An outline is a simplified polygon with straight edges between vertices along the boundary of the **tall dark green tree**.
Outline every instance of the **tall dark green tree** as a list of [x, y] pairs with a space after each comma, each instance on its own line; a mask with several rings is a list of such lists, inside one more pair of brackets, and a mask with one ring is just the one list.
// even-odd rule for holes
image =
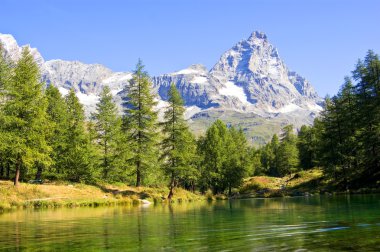
[[293, 125], [289, 125], [282, 128], [281, 141], [278, 151], [278, 170], [280, 177], [291, 173], [297, 170], [299, 164], [297, 144], [297, 138], [293, 131]]
[[225, 124], [220, 120], [216, 120], [208, 129], [204, 138], [202, 138], [199, 144], [199, 154], [201, 158], [201, 188], [203, 191], [207, 189], [212, 189], [214, 193], [223, 193], [227, 188], [230, 194], [231, 193], [231, 189], [240, 185], [244, 177], [247, 176], [251, 166], [249, 154], [249, 149], [243, 131], [237, 130], [233, 127], [227, 128]]
[[248, 174], [249, 170], [251, 170], [251, 164], [249, 158], [249, 152], [247, 141], [245, 136], [242, 130], [237, 130], [232, 126], [229, 130], [228, 138], [225, 144], [227, 152], [227, 157], [222, 170], [223, 177], [224, 183], [228, 190], [228, 194], [231, 196], [232, 188], [237, 188], [242, 184], [243, 180]]
[[199, 144], [199, 149], [202, 160], [201, 167], [201, 188], [203, 191], [207, 189], [212, 188], [214, 193], [221, 193], [224, 189], [225, 185], [223, 179], [223, 166], [226, 162], [228, 153], [226, 147], [226, 142], [228, 138], [228, 130], [225, 124], [221, 120], [217, 120], [207, 129], [206, 134]]
[[163, 161], [163, 168], [165, 172], [170, 179], [168, 199], [171, 199], [173, 195], [173, 189], [178, 183], [180, 179], [190, 179], [196, 176], [197, 171], [195, 166], [196, 150], [195, 140], [190, 131], [184, 117], [185, 108], [180, 94], [173, 83], [168, 92], [168, 102], [169, 104], [164, 115], [164, 122], [162, 123], [164, 136], [161, 144], [163, 152], [161, 158]]
[[280, 164], [280, 160], [279, 162], [280, 156], [280, 151], [279, 153], [280, 147], [280, 142], [278, 137], [277, 134], [274, 134], [269, 145], [268, 144], [269, 151], [268, 149], [269, 167], [269, 175], [275, 176], [279, 176], [280, 174], [280, 169], [279, 171]]
[[64, 178], [64, 172], [65, 170], [63, 156], [65, 155], [66, 145], [65, 137], [67, 134], [67, 108], [65, 100], [62, 96], [58, 89], [52, 85], [49, 85], [46, 89], [45, 94], [48, 102], [47, 109], [47, 118], [50, 124], [50, 129], [47, 136], [47, 140], [49, 145], [52, 149], [51, 156], [53, 162], [50, 170], [49, 171], [49, 176], [52, 178]]
[[3, 108], [4, 118], [3, 127], [6, 145], [10, 156], [15, 166], [15, 176], [14, 183], [17, 187], [22, 169], [26, 171], [34, 167], [46, 167], [50, 165], [51, 161], [49, 154], [51, 150], [46, 141], [46, 135], [48, 123], [46, 119], [46, 112], [47, 102], [43, 92], [43, 85], [40, 81], [39, 69], [27, 47], [25, 47], [20, 58], [15, 67], [14, 72], [6, 91], [6, 101]]
[[5, 52], [1, 43], [0, 44], [0, 178], [5, 178], [9, 179], [10, 169], [10, 162], [9, 155], [7, 152], [5, 137], [2, 133], [5, 128], [3, 128], [4, 124], [4, 116], [3, 109], [6, 99], [6, 94], [7, 88], [10, 84], [12, 75], [13, 73], [12, 62], [6, 57]]
[[299, 154], [300, 166], [304, 169], [310, 169], [316, 166], [316, 148], [317, 142], [314, 128], [309, 126], [303, 125], [300, 129], [300, 130], [298, 134], [298, 138], [297, 145]]
[[128, 84], [125, 89], [126, 95], [124, 98], [124, 125], [123, 130], [130, 147], [130, 158], [127, 160], [134, 166], [133, 173], [136, 177], [136, 186], [141, 186], [143, 178], [157, 166], [159, 133], [157, 127], [157, 112], [153, 109], [156, 104], [151, 88], [152, 84], [147, 73], [144, 69], [144, 64], [139, 60], [134, 71], [132, 80]]
[[353, 73], [353, 77], [357, 82], [356, 88], [357, 98], [357, 105], [360, 115], [357, 120], [359, 131], [358, 137], [361, 139], [363, 156], [363, 166], [368, 167], [365, 170], [366, 175], [369, 179], [369, 176], [375, 180], [380, 178], [380, 97], [380, 63], [379, 56], [372, 51], [369, 51], [366, 56], [364, 62], [359, 61]]
[[65, 99], [67, 107], [67, 120], [64, 138], [64, 149], [61, 157], [62, 159], [62, 165], [65, 170], [65, 175], [66, 179], [76, 182], [82, 182], [80, 181], [88, 182], [93, 180], [94, 174], [96, 172], [94, 168], [94, 150], [91, 144], [89, 135], [86, 129], [84, 112], [83, 108], [75, 94], [74, 89], [71, 89]]
[[100, 165], [102, 169], [102, 178], [106, 180], [118, 180], [115, 178], [120, 178], [123, 164], [123, 157], [125, 156], [125, 152], [121, 145], [123, 144], [121, 130], [122, 122], [121, 118], [117, 113], [117, 107], [113, 101], [113, 97], [108, 86], [105, 86], [102, 91], [99, 102], [96, 106], [96, 113], [92, 114], [95, 120], [96, 142], [100, 150]]

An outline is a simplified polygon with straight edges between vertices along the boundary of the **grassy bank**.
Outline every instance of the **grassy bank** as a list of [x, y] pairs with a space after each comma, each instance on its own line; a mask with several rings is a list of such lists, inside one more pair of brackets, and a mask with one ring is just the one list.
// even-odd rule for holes
[[245, 180], [243, 185], [239, 191], [239, 197], [270, 197], [293, 196], [298, 196], [311, 194], [328, 192], [333, 190], [331, 187], [331, 181], [326, 180], [323, 176], [322, 170], [317, 169], [307, 171], [303, 171], [290, 175], [281, 178], [264, 176], [258, 176], [249, 178]]
[[295, 196], [307, 196], [315, 194], [322, 194], [349, 193], [353, 194], [376, 193], [380, 193], [380, 187], [372, 188], [365, 188], [353, 189], [346, 191], [332, 179], [329, 179], [323, 176], [322, 170], [318, 169], [312, 169], [305, 171], [301, 171], [281, 178], [264, 176], [257, 176], [245, 179], [244, 183], [239, 190], [237, 195], [241, 198], [262, 197], [272, 197]]
[[[166, 197], [169, 192], [167, 188], [155, 188], [141, 187], [139, 188], [122, 185], [102, 185], [98, 186], [70, 183], [55, 183], [38, 185], [22, 183], [18, 187], [14, 187], [12, 182], [8, 181], [0, 181], [0, 212], [14, 209], [27, 208], [43, 208], [66, 207], [91, 206], [122, 205], [135, 205], [144, 204], [148, 201], [152, 203], [167, 202]], [[185, 190], [177, 188], [174, 192], [174, 196], [171, 201], [172, 203], [179, 202], [185, 202], [205, 199], [202, 195], [195, 194]]]

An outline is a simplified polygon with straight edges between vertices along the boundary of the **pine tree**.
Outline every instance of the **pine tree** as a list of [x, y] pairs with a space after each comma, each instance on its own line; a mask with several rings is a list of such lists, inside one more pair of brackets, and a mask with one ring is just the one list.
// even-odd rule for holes
[[9, 179], [10, 162], [11, 162], [9, 153], [7, 153], [7, 149], [5, 136], [3, 132], [6, 129], [2, 126], [5, 126], [4, 117], [4, 110], [3, 108], [5, 104], [6, 98], [6, 91], [10, 84], [13, 72], [12, 63], [6, 56], [4, 51], [3, 46], [0, 41], [0, 178], [5, 178]]
[[293, 132], [293, 125], [287, 125], [289, 126], [285, 126], [282, 130], [281, 141], [278, 151], [278, 167], [279, 175], [282, 176], [293, 172], [297, 170], [299, 162], [298, 155], [297, 143], [297, 139], [294, 133]]
[[156, 103], [152, 94], [151, 87], [152, 86], [148, 75], [140, 59], [136, 66], [132, 79], [126, 87], [125, 91], [127, 95], [124, 99], [124, 127], [124, 133], [130, 146], [130, 153], [131, 157], [127, 160], [135, 167], [133, 173], [136, 177], [136, 186], [140, 186], [144, 177], [157, 165], [158, 146], [157, 113], [153, 110]]
[[29, 169], [35, 167], [46, 167], [50, 165], [51, 160], [49, 155], [50, 149], [46, 141], [46, 133], [48, 130], [48, 122], [46, 119], [46, 110], [47, 102], [43, 92], [43, 85], [40, 81], [39, 69], [27, 47], [22, 50], [22, 56], [15, 66], [14, 73], [11, 79], [11, 85], [8, 86], [6, 92], [7, 97], [4, 107], [4, 125], [3, 125], [6, 144], [9, 154], [12, 158], [16, 169], [14, 183], [17, 187], [19, 181], [21, 169]]
[[206, 136], [202, 140], [199, 145], [200, 156], [202, 157], [202, 163], [201, 178], [202, 190], [212, 188], [214, 193], [219, 193], [224, 190], [225, 186], [223, 179], [223, 165], [225, 164], [228, 155], [226, 147], [226, 142], [228, 138], [228, 130], [225, 124], [221, 120], [217, 120], [206, 130]]
[[379, 56], [372, 51], [369, 51], [366, 56], [364, 62], [359, 61], [353, 73], [354, 80], [358, 81], [356, 86], [357, 102], [357, 107], [360, 114], [358, 118], [357, 125], [359, 132], [358, 137], [361, 139], [363, 156], [363, 166], [366, 167], [365, 170], [366, 177], [375, 180], [380, 178], [380, 97], [380, 63]]
[[109, 87], [105, 86], [102, 91], [99, 102], [96, 106], [96, 112], [93, 116], [95, 120], [96, 140], [97, 145], [100, 147], [100, 156], [103, 180], [117, 180], [120, 176], [122, 161], [125, 153], [121, 147], [122, 141], [121, 128], [122, 122], [121, 117], [118, 116], [117, 112], [117, 108], [115, 104]]
[[298, 140], [297, 145], [299, 153], [300, 165], [303, 169], [310, 169], [316, 166], [316, 137], [314, 132], [314, 128], [309, 126], [303, 125], [300, 129], [299, 133], [298, 134]]
[[48, 102], [47, 109], [47, 118], [49, 121], [51, 130], [49, 130], [47, 140], [49, 145], [52, 149], [51, 156], [53, 162], [52, 164], [52, 168], [49, 175], [53, 178], [64, 178], [63, 174], [65, 169], [64, 165], [64, 161], [62, 158], [66, 149], [65, 142], [65, 137], [67, 134], [67, 122], [68, 117], [67, 112], [67, 107], [64, 99], [58, 89], [52, 85], [49, 85], [46, 89], [45, 94]]
[[162, 124], [163, 128], [164, 138], [161, 145], [163, 152], [161, 158], [164, 162], [163, 167], [165, 172], [170, 178], [169, 192], [168, 199], [171, 199], [173, 195], [173, 189], [181, 178], [185, 178], [190, 179], [196, 172], [194, 164], [195, 154], [196, 148], [194, 139], [189, 130], [186, 122], [184, 119], [184, 114], [185, 110], [181, 96], [173, 83], [168, 92], [168, 102], [169, 104], [164, 114], [164, 121]]
[[0, 106], [4, 104], [5, 94], [6, 89], [10, 82], [12, 75], [13, 71], [12, 67], [12, 63], [6, 56], [4, 51], [3, 46], [0, 41]]
[[279, 176], [280, 174], [279, 165], [280, 167], [279, 160], [280, 156], [279, 152], [280, 144], [277, 134], [274, 134], [269, 145], [269, 174], [273, 176]]
[[227, 154], [226, 160], [223, 166], [222, 173], [224, 182], [224, 186], [228, 188], [228, 194], [231, 195], [231, 191], [233, 187], [238, 187], [242, 184], [243, 180], [248, 174], [248, 170], [250, 165], [249, 161], [247, 140], [242, 130], [237, 130], [232, 126], [228, 131], [228, 137], [225, 143]]
[[91, 145], [90, 137], [85, 127], [85, 117], [83, 108], [75, 94], [74, 89], [71, 89], [67, 96], [65, 98], [67, 109], [67, 121], [64, 138], [64, 149], [61, 157], [62, 159], [62, 165], [65, 170], [65, 175], [66, 179], [76, 182], [87, 181], [91, 181], [95, 172], [94, 167], [94, 151]]

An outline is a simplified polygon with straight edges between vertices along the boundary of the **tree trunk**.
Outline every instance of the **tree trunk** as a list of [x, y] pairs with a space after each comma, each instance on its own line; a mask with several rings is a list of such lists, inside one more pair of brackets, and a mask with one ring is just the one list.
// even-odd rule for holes
[[136, 168], [136, 187], [140, 187], [141, 183], [141, 176], [140, 165], [140, 161], [137, 161]]
[[174, 177], [174, 173], [172, 173], [170, 185], [170, 189], [168, 197], [169, 201], [173, 196], [173, 191], [175, 184]]
[[4, 178], [4, 164], [2, 161], [0, 164], [0, 178]]
[[16, 169], [14, 181], [14, 186], [18, 186], [19, 185], [20, 169], [20, 163], [18, 160], [16, 163]]
[[10, 178], [10, 164], [8, 161], [7, 163], [6, 178], [7, 179], [9, 180]]
[[42, 169], [43, 169], [41, 164], [37, 164], [37, 172], [35, 178], [35, 180], [40, 180], [41, 178], [42, 173]]

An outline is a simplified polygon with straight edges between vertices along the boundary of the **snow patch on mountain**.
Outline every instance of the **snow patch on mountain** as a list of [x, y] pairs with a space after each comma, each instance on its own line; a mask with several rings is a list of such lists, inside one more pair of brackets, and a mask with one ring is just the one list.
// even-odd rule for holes
[[243, 103], [248, 103], [247, 97], [245, 93], [244, 92], [243, 88], [236, 85], [233, 82], [229, 81], [225, 83], [223, 87], [219, 89], [219, 94], [227, 96], [232, 96], [236, 97]]
[[69, 89], [67, 89], [63, 87], [58, 87], [58, 89], [62, 96], [66, 96], [69, 92]]
[[171, 75], [181, 75], [194, 74], [198, 73], [198, 71], [194, 69], [184, 69], [182, 70], [168, 74]]
[[[202, 118], [208, 121], [207, 113], [218, 111], [227, 111], [246, 114], [250, 113], [263, 118], [283, 118], [282, 124], [292, 122], [291, 118], [297, 118], [296, 122], [312, 122], [313, 118], [322, 110], [322, 100], [308, 81], [294, 71], [290, 71], [280, 57], [277, 50], [268, 40], [267, 36], [261, 32], [253, 32], [248, 39], [242, 40], [223, 54], [211, 70], [200, 64], [192, 65], [185, 69], [163, 75], [152, 77], [153, 90], [157, 95], [157, 108], [162, 119], [164, 109], [168, 106], [167, 96], [170, 85], [174, 83], [182, 96], [186, 107], [185, 118], [195, 120]], [[73, 88], [85, 108], [87, 116], [94, 111], [99, 100], [99, 96], [104, 86], [109, 86], [112, 94], [120, 112], [122, 111], [122, 96], [126, 95], [124, 88], [132, 78], [132, 73], [126, 72], [114, 72], [101, 64], [87, 64], [77, 61], [51, 60], [45, 62], [37, 50], [28, 45], [41, 70], [42, 80], [48, 85], [55, 85], [64, 96]], [[16, 62], [20, 58], [22, 49], [12, 35], [6, 34], [0, 34], [0, 41], [3, 45], [7, 55]]]
[[194, 83], [203, 84], [207, 83], [208, 79], [206, 77], [202, 76], [195, 76], [190, 82], [190, 83]]
[[102, 83], [105, 84], [119, 83], [121, 82], [126, 84], [130, 80], [132, 79], [132, 73], [131, 73], [118, 72], [114, 73], [109, 77], [102, 80]]
[[79, 92], [77, 92], [76, 95], [81, 103], [85, 106], [87, 107], [91, 107], [95, 108], [97, 103], [99, 102], [100, 97], [96, 95], [92, 94], [86, 94]]
[[184, 118], [187, 120], [189, 119], [196, 114], [202, 111], [202, 109], [197, 106], [189, 106], [188, 108], [187, 106], [184, 114]]

